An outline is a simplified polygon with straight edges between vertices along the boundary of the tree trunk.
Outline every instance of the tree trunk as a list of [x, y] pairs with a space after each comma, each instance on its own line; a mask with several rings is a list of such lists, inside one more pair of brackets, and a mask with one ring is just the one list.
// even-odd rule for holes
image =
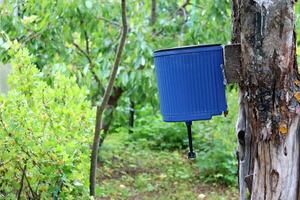
[[155, 24], [156, 20], [156, 0], [151, 0], [151, 12], [150, 25], [154, 26], [153, 25]]
[[103, 122], [103, 132], [101, 136], [100, 135], [99, 148], [101, 148], [103, 143], [107, 136], [108, 136], [111, 124], [112, 124], [115, 110], [117, 108], [119, 100], [124, 91], [121, 87], [114, 87], [111, 95], [107, 104], [105, 116]]
[[129, 118], [128, 122], [129, 128], [129, 133], [132, 133], [132, 128], [134, 127], [135, 117], [135, 103], [131, 98], [130, 103]]
[[237, 131], [238, 143], [240, 199], [247, 199], [247, 192], [252, 199], [266, 199], [270, 200], [285, 199], [289, 200], [298, 199], [299, 191], [299, 138], [300, 84], [296, 60], [296, 39], [294, 28], [295, 24], [294, 7], [294, 0], [233, 0], [233, 43], [241, 43], [241, 67], [239, 85], [239, 116], [237, 124]]
[[102, 129], [103, 131], [103, 113], [105, 110], [109, 101], [110, 96], [113, 89], [114, 84], [117, 74], [119, 65], [121, 61], [122, 52], [125, 45], [127, 34], [128, 29], [126, 11], [126, 0], [121, 0], [122, 23], [122, 33], [119, 45], [116, 54], [114, 62], [109, 79], [108, 84], [105, 90], [101, 104], [97, 106], [96, 117], [94, 136], [91, 155], [90, 174], [89, 180], [90, 196], [91, 196], [95, 197], [96, 193], [96, 173], [98, 161], [98, 154], [100, 139], [100, 133]]

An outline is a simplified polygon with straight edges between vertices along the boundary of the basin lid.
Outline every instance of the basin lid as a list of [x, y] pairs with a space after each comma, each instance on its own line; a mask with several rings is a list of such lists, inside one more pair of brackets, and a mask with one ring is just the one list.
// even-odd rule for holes
[[220, 50], [220, 48], [223, 48], [221, 44], [206, 44], [204, 45], [197, 45], [185, 46], [170, 48], [162, 49], [155, 51], [154, 52], [153, 56], [155, 57], [160, 56], [164, 56], [177, 54], [188, 53], [199, 52], [203, 51]]

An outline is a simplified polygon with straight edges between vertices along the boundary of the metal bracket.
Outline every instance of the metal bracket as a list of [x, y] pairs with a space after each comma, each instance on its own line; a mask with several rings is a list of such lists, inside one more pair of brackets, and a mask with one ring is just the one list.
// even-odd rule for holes
[[229, 45], [225, 45], [224, 48], [224, 72], [225, 76], [224, 79], [225, 79], [227, 84], [233, 83], [237, 83], [241, 80], [240, 76], [241, 66], [241, 44], [231, 44]]

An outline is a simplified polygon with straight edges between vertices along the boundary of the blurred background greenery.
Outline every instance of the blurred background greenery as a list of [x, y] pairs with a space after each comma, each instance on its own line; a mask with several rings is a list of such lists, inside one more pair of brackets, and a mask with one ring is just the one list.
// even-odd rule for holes
[[[151, 1], [137, 0], [127, 0], [129, 33], [117, 79], [105, 117], [105, 129], [101, 139], [99, 175], [97, 193], [100, 198], [127, 199], [194, 199], [198, 198], [215, 199], [236, 199], [237, 174], [235, 125], [237, 114], [237, 87], [234, 85], [227, 87], [228, 117], [218, 116], [209, 121], [194, 122], [194, 146], [198, 155], [195, 162], [188, 161], [185, 157], [187, 150], [187, 135], [184, 123], [163, 123], [160, 114], [152, 55], [154, 50], [171, 47], [200, 44], [229, 44], [231, 36], [231, 11], [230, 0], [179, 0], [157, 1], [156, 17], [151, 19]], [[30, 79], [32, 85], [44, 85], [32, 90], [28, 86], [18, 87], [16, 81], [12, 84], [9, 95], [1, 97], [1, 105], [15, 105], [9, 107], [1, 106], [1, 112], [12, 113], [10, 117], [4, 118], [0, 130], [3, 135], [1, 146], [3, 152], [7, 147], [5, 131], [8, 126], [11, 131], [24, 127], [24, 123], [35, 117], [40, 124], [49, 124], [54, 116], [56, 124], [61, 117], [74, 112], [74, 104], [83, 105], [82, 109], [76, 107], [76, 112], [80, 119], [73, 116], [68, 120], [62, 120], [57, 127], [49, 128], [48, 132], [41, 126], [37, 126], [34, 133], [43, 133], [51, 137], [52, 133], [57, 133], [52, 144], [61, 139], [65, 142], [59, 143], [43, 150], [59, 157], [46, 164], [52, 167], [44, 172], [43, 185], [39, 179], [31, 179], [27, 184], [27, 188], [31, 184], [37, 188], [36, 195], [43, 199], [59, 194], [65, 199], [85, 199], [88, 189], [87, 176], [88, 170], [87, 156], [88, 146], [91, 140], [94, 118], [92, 117], [95, 105], [101, 100], [103, 89], [106, 85], [120, 35], [120, 2], [116, 0], [71, 0], [65, 1], [35, 0], [6, 0], [0, 7], [0, 58], [2, 63], [15, 63], [15, 69], [28, 69], [37, 79]], [[14, 175], [14, 179], [0, 178], [0, 197], [18, 189], [22, 175], [22, 169], [14, 162], [0, 170], [4, 174]], [[14, 140], [19, 141], [20, 150], [16, 152], [7, 152], [6, 157], [0, 155], [0, 163], [7, 161], [8, 157], [22, 155], [18, 162], [32, 159], [22, 150], [37, 151], [35, 147], [43, 147], [44, 143], [28, 143], [29, 138], [22, 134], [27, 129], [22, 129], [19, 134], [14, 135]], [[39, 91], [46, 87], [52, 88], [56, 94], [64, 94], [63, 88], [55, 87], [59, 83], [63, 84], [64, 88], [75, 87], [70, 94], [63, 96], [58, 101], [54, 95], [45, 97], [62, 103], [56, 107], [48, 107], [39, 96]], [[83, 159], [75, 160], [72, 153], [64, 147], [69, 144], [68, 140], [81, 140], [79, 151]], [[43, 173], [38, 170], [46, 166], [27, 165], [27, 172], [39, 176]], [[26, 73], [14, 73], [14, 80], [27, 83]], [[300, 6], [296, 5], [297, 30], [300, 34]], [[34, 158], [35, 163], [44, 163], [46, 158], [41, 153]], [[42, 114], [50, 109], [56, 109], [49, 118]], [[20, 114], [29, 110], [37, 115], [24, 116]], [[11, 104], [18, 100], [32, 106], [24, 108], [24, 104]], [[71, 123], [82, 123], [85, 128], [75, 126], [70, 128]], [[45, 173], [57, 173], [56, 177], [47, 177]], [[18, 116], [19, 123], [12, 123], [14, 115]], [[72, 101], [77, 94], [81, 96], [77, 103]], [[18, 56], [18, 48], [25, 49], [22, 54]], [[71, 167], [63, 167], [58, 170], [58, 163]], [[42, 110], [33, 105], [44, 105]], [[86, 108], [86, 102], [90, 103], [90, 109]], [[58, 111], [65, 108], [63, 114]], [[19, 112], [12, 112], [16, 107]], [[71, 150], [77, 146], [73, 143]], [[29, 103], [34, 96], [34, 102]], [[15, 148], [14, 143], [9, 148]]]

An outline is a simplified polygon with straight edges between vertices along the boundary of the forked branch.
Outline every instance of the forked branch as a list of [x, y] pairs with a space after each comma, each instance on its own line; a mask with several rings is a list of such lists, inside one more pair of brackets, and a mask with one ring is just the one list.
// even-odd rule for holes
[[119, 45], [117, 51], [115, 59], [111, 72], [108, 84], [106, 89], [105, 90], [103, 98], [101, 104], [97, 106], [96, 116], [96, 120], [94, 136], [91, 158], [90, 175], [90, 195], [95, 197], [96, 177], [97, 161], [98, 153], [100, 138], [100, 133], [103, 128], [102, 127], [102, 116], [107, 104], [113, 88], [121, 58], [122, 53], [125, 45], [127, 35], [128, 25], [127, 27], [126, 8], [126, 0], [121, 0], [122, 16], [122, 33]]

